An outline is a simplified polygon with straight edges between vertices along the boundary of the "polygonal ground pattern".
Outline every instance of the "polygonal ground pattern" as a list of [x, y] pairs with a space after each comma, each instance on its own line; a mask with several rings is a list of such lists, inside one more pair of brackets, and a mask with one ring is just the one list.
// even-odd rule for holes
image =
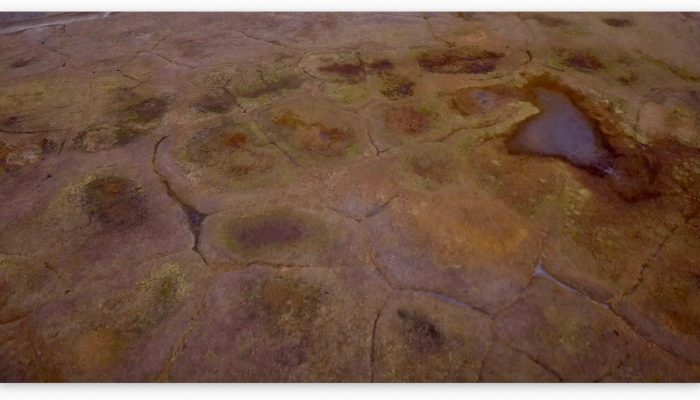
[[[285, 13], [76, 14], [28, 13], [0, 17], [0, 382], [698, 382], [700, 375], [700, 30], [696, 14], [390, 13]], [[540, 88], [567, 97], [595, 141], [598, 165], [583, 165], [563, 128], [528, 151], [512, 146], [523, 127], [555, 114], [535, 95]]]

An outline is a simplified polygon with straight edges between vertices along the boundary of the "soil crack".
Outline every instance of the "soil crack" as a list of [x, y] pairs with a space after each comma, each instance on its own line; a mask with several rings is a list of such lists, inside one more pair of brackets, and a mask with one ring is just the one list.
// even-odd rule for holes
[[482, 314], [491, 320], [492, 315], [484, 309], [469, 303], [462, 301], [441, 293], [429, 290], [417, 288], [408, 288], [406, 289], [396, 289], [396, 291], [403, 292], [408, 292], [417, 293], [429, 296], [446, 303], [471, 310]]
[[184, 201], [172, 188], [168, 180], [158, 169], [156, 158], [157, 152], [162, 142], [166, 140], [169, 136], [164, 136], [155, 144], [152, 159], [152, 168], [154, 172], [159, 178], [165, 189], [168, 196], [180, 206], [188, 220], [188, 226], [193, 236], [193, 243], [192, 250], [196, 252], [205, 264], [209, 266], [209, 264], [199, 247], [202, 225], [205, 219], [209, 215], [199, 211], [193, 206]]
[[246, 37], [253, 40], [258, 41], [269, 44], [275, 46], [282, 47], [288, 49], [294, 49], [291, 47], [283, 44], [277, 41], [273, 40], [269, 40], [254, 36], [246, 32], [241, 30], [239, 30], [235, 31]]
[[490, 325], [491, 339], [485, 352], [483, 356], [480, 361], [477, 377], [477, 382], [484, 382], [483, 374], [485, 365], [487, 360], [489, 356], [493, 350], [494, 345], [497, 341], [497, 337], [495, 325], [495, 321], [491, 318]]
[[[551, 281], [570, 292], [582, 297], [602, 307], [608, 311], [627, 327], [638, 339], [651, 345], [657, 347], [694, 365], [698, 365], [694, 362], [682, 354], [679, 354], [670, 349], [665, 348], [663, 345], [655, 342], [638, 332], [634, 326], [620, 314], [613, 309], [609, 304], [600, 302], [594, 299], [582, 292], [560, 281], [555, 277], [550, 274], [539, 263], [536, 269], [535, 268], [534, 276], [543, 278]], [[511, 307], [515, 302], [501, 311], [502, 312]]]
[[363, 219], [367, 219], [377, 215], [384, 211], [386, 207], [396, 198], [400, 196], [398, 194], [391, 197], [371, 210], [366, 214], [365, 215]]
[[370, 354], [370, 382], [375, 382], [375, 366], [376, 360], [375, 351], [376, 333], [377, 329], [378, 321], [382, 313], [392, 296], [390, 295], [385, 299], [383, 303], [380, 307], [375, 317], [373, 322], [371, 335]]
[[592, 298], [586, 294], [571, 286], [561, 281], [557, 278], [544, 269], [544, 267], [540, 264], [538, 264], [533, 273], [534, 277], [540, 277], [548, 280], [556, 284], [560, 287], [568, 291], [583, 297], [600, 306], [608, 310], [610, 310], [609, 304], [601, 302]]
[[685, 217], [683, 222], [673, 227], [669, 232], [659, 243], [656, 249], [645, 261], [640, 268], [637, 280], [633, 286], [622, 294], [620, 297], [624, 297], [634, 293], [643, 282], [644, 273], [649, 267], [649, 263], [658, 256], [669, 241], [679, 229], [687, 225], [691, 220], [697, 216], [700, 211], [700, 209], [695, 211]]
[[147, 54], [158, 57], [174, 65], [190, 69], [195, 69], [195, 66], [194, 66], [187, 64], [178, 62], [171, 59], [170, 58], [155, 52], [149, 50], [147, 51], [143, 51], [139, 53]]
[[516, 348], [508, 344], [506, 344], [510, 349], [527, 357], [531, 361], [547, 371], [556, 377], [560, 382], [564, 382], [565, 380], [558, 372], [549, 367], [544, 363], [526, 352]]
[[186, 331], [182, 336], [179, 342], [173, 349], [170, 355], [164, 364], [156, 378], [156, 381], [161, 382], [167, 382], [169, 379], [172, 367], [189, 340], [189, 339], [194, 331], [198, 326], [202, 319], [206, 303], [206, 299], [202, 299], [200, 304], [197, 308], [195, 314], [189, 323]]

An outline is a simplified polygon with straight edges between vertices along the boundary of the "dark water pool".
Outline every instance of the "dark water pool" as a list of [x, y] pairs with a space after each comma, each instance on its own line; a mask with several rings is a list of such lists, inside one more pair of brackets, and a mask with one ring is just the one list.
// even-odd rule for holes
[[601, 134], [594, 125], [581, 110], [577, 108], [565, 94], [554, 90], [543, 88], [533, 88], [542, 112], [522, 125], [514, 137], [509, 143], [509, 151], [518, 154], [532, 154], [542, 156], [551, 156], [564, 159], [576, 166], [587, 169], [597, 174], [604, 175], [614, 174], [611, 165], [611, 154], [606, 149], [601, 138]]

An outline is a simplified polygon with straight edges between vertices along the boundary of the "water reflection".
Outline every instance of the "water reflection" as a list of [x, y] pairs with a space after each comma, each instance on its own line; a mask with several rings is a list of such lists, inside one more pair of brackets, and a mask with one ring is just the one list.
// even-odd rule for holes
[[509, 144], [509, 150], [513, 153], [560, 157], [579, 167], [587, 169], [599, 175], [609, 175], [614, 174], [611, 164], [611, 155], [604, 146], [600, 134], [590, 120], [571, 101], [565, 94], [557, 91], [538, 87], [533, 89], [538, 101], [541, 112], [523, 125]]

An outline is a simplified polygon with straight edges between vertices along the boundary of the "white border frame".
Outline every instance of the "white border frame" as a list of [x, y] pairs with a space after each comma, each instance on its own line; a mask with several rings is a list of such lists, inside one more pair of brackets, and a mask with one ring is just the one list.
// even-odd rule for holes
[[[643, 385], [621, 384], [556, 384], [552, 385], [528, 384], [493, 385], [489, 384], [387, 385], [329, 385], [299, 384], [257, 385], [235, 384], [219, 385], [173, 384], [169, 385], [151, 384], [79, 384], [0, 384], [0, 398], [4, 400], [20, 399], [25, 400], [43, 399], [60, 400], [163, 399], [172, 400], [202, 398], [299, 400], [332, 399], [364, 400], [373, 399], [400, 400], [470, 400], [483, 398], [517, 400], [582, 400], [625, 399], [640, 400], [666, 398], [674, 400], [700, 399], [700, 384], [663, 384]], [[335, 0], [255, 0], [249, 1], [217, 0], [114, 0], [90, 1], [86, 0], [2, 0], [0, 12], [39, 11], [253, 11], [590, 11], [641, 11], [650, 12], [673, 11], [700, 11], [700, 0], [591, 0], [583, 1], [561, 0], [488, 0], [474, 1], [462, 0], [404, 0], [392, 2], [379, 2], [375, 0], [353, 0], [342, 2]]]
[[532, 0], [521, 0], [413, 0], [387, 1], [365, 0], [253, 0], [249, 1], [221, 0], [102, 0], [98, 1], [80, 0], [3, 0], [0, 11], [25, 11], [29, 10], [52, 11], [209, 11], [424, 11], [428, 10], [433, 11], [700, 11], [700, 1], [696, 0]]

